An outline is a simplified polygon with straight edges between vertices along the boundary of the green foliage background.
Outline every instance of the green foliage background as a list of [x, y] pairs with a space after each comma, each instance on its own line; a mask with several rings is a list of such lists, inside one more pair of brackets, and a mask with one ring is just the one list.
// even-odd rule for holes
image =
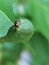
[[[2, 59], [0, 60], [2, 60], [0, 64], [3, 65], [13, 65], [11, 64], [15, 65], [15, 63], [18, 59], [19, 58], [19, 54], [20, 54], [23, 49], [24, 51], [24, 49], [28, 51], [29, 49], [29, 53], [31, 53], [33, 57], [32, 56], [32, 61], [30, 65], [47, 65], [48, 64], [49, 65], [49, 0], [26, 0], [28, 1], [24, 0], [26, 1], [22, 0], [18, 1], [20, 0], [0, 0], [0, 53], [2, 53]], [[15, 34], [14, 30], [13, 32], [9, 31], [10, 27], [14, 25], [15, 19], [17, 20], [18, 17], [18, 20], [21, 16], [24, 17], [25, 17], [29, 19], [27, 16], [30, 16], [31, 18], [31, 22], [33, 23], [35, 31], [34, 30], [34, 35], [32, 37], [29, 41], [30, 42], [25, 43], [27, 42], [23, 43], [17, 42], [15, 35]], [[20, 15], [16, 10], [17, 14], [16, 15], [14, 14], [13, 9], [13, 3], [16, 3], [18, 7], [19, 3], [22, 3], [24, 7], [25, 13], [26, 13], [25, 16], [24, 15]], [[25, 5], [28, 6], [26, 9]]]

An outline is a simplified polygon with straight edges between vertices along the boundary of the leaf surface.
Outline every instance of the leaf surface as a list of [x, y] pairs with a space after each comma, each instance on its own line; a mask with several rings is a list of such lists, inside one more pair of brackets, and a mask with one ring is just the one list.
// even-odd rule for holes
[[13, 24], [11, 20], [10, 22], [10, 20], [0, 9], [0, 38], [1, 38], [7, 35], [9, 29]]
[[49, 40], [49, 0], [32, 0], [34, 1], [31, 0], [31, 5], [30, 3], [31, 7], [31, 13], [30, 13], [32, 17], [34, 26], [36, 30], [37, 31], [41, 33], [43, 35], [44, 35], [47, 40]]

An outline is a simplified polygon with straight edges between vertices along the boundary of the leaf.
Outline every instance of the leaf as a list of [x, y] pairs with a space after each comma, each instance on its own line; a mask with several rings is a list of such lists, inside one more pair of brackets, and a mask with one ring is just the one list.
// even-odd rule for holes
[[33, 19], [34, 17], [33, 22], [34, 26], [36, 30], [37, 31], [41, 33], [41, 34], [45, 36], [45, 37], [49, 42], [49, 0], [32, 0], [34, 1], [31, 0], [31, 6], [30, 4], [31, 8], [31, 13], [30, 13], [32, 17]]
[[34, 65], [44, 65], [44, 63], [47, 64], [49, 63], [49, 50], [48, 41], [39, 33], [35, 33], [31, 40], [29, 41], [31, 42], [30, 45], [31, 48], [34, 49], [35, 53], [36, 51], [36, 55], [35, 55], [33, 60], [34, 60], [33, 64], [34, 62]]
[[10, 20], [0, 9], [0, 38], [1, 38], [7, 35], [9, 29], [13, 24], [11, 20], [10, 22]]
[[15, 17], [13, 13], [13, 7], [12, 7], [14, 2], [16, 1], [14, 0], [0, 0], [0, 10], [4, 12], [10, 19], [13, 23], [15, 19]]

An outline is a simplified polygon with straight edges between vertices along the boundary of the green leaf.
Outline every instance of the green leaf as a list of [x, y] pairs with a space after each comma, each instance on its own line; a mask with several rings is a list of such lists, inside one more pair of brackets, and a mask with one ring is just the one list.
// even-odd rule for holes
[[10, 20], [14, 22], [15, 18], [14, 14], [13, 13], [13, 7], [12, 7], [14, 2], [16, 2], [16, 0], [0, 0], [0, 10], [4, 12], [10, 19]]
[[49, 0], [34, 0], [32, 1], [31, 2], [31, 6], [30, 4], [31, 8], [31, 13], [30, 13], [32, 17], [33, 19], [34, 17], [33, 21], [35, 21], [33, 23], [35, 27], [36, 31], [38, 31], [46, 37], [49, 42]]
[[43, 64], [44, 65], [44, 63], [47, 64], [49, 63], [49, 49], [48, 42], [41, 34], [37, 33], [35, 33], [30, 42], [31, 42], [29, 46], [33, 49], [34, 49], [34, 51], [36, 52], [36, 56], [35, 54], [33, 61], [34, 60], [33, 64], [34, 62], [34, 65], [42, 65]]
[[0, 38], [1, 38], [7, 35], [9, 29], [13, 24], [11, 20], [10, 22], [10, 20], [0, 9]]

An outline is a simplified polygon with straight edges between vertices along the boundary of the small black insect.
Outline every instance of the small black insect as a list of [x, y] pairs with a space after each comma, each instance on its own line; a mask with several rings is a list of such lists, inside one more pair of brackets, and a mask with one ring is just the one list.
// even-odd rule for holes
[[16, 30], [19, 26], [19, 25], [16, 20], [14, 24], [10, 29], [11, 30]]
[[15, 29], [19, 27], [19, 25], [16, 20], [14, 24]]

